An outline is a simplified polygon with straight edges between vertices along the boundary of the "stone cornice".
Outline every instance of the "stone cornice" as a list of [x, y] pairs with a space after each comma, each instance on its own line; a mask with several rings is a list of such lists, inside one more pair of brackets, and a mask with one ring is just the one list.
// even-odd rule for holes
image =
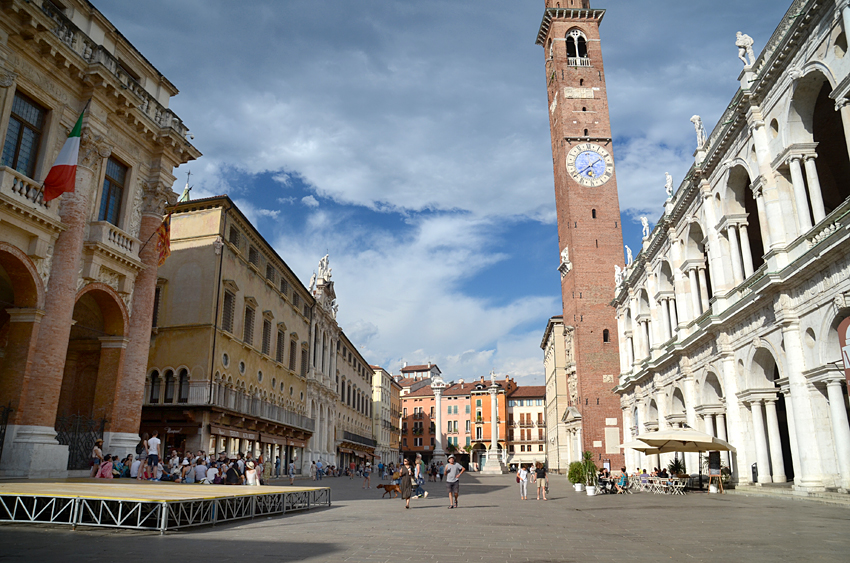
[[553, 19], [590, 20], [595, 20], [597, 24], [601, 23], [605, 13], [605, 9], [588, 9], [556, 8], [546, 8], [537, 35], [536, 44], [543, 46], [548, 35]]

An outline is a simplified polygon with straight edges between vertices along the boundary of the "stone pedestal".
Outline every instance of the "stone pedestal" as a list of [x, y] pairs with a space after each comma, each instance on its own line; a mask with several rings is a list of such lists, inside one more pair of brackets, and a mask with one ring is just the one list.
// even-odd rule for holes
[[488, 453], [485, 464], [480, 473], [484, 475], [499, 475], [507, 473], [508, 470], [497, 453], [499, 452], [491, 449]]
[[64, 478], [68, 476], [67, 466], [69, 453], [68, 446], [58, 444], [56, 440], [56, 431], [51, 427], [23, 425], [8, 425], [0, 473], [5, 478], [17, 477], [22, 478]]

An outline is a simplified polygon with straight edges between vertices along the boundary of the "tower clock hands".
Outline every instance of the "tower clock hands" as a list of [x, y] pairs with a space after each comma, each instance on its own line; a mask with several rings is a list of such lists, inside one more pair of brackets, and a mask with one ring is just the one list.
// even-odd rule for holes
[[579, 174], [584, 174], [587, 170], [592, 168], [597, 163], [602, 161], [602, 157], [597, 157], [597, 159], [592, 162], [585, 167], [583, 169], [579, 170]]

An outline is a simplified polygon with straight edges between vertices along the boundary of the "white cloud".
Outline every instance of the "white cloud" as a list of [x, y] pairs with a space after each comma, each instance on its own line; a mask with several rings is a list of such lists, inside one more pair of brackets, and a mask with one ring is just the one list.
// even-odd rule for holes
[[301, 199], [302, 203], [308, 207], [310, 207], [315, 208], [319, 206], [319, 202], [318, 201], [314, 196], [310, 195], [306, 196]]

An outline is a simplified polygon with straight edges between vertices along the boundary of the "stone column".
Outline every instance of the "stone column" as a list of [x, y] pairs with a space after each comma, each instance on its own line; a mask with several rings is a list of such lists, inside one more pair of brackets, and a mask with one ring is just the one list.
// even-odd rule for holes
[[69, 448], [57, 444], [54, 429], [76, 297], [85, 228], [89, 220], [90, 199], [94, 186], [96, 165], [109, 154], [108, 149], [101, 149], [103, 156], [99, 155], [87, 132], [81, 143], [75, 182], [75, 191], [61, 195], [59, 214], [67, 229], [60, 234], [55, 244], [48, 289], [45, 294], [44, 316], [39, 333], [39, 339], [32, 366], [33, 377], [25, 382], [19, 401], [18, 426], [13, 429], [14, 439], [13, 446], [6, 454], [14, 464], [13, 474], [33, 477], [65, 475]]
[[789, 162], [798, 220], [801, 235], [812, 228], [803, 174], [801, 167], [801, 156], [797, 155], [790, 156]]
[[670, 321], [670, 315], [666, 297], [660, 301], [660, 307], [662, 314], [663, 333], [665, 337], [664, 342], [669, 341], [672, 337], [672, 333]]
[[838, 380], [832, 380], [827, 383], [827, 389], [833, 433], [841, 478], [841, 488], [850, 489], [850, 425], [848, 421], [844, 397], [842, 390], [842, 383]]
[[678, 320], [676, 304], [675, 298], [668, 298], [668, 303], [669, 313], [671, 321], [671, 329], [674, 334], [677, 331], [678, 325]]
[[769, 446], [772, 469], [772, 481], [778, 483], [782, 483], [787, 481], [787, 476], [785, 475], [784, 460], [782, 450], [780, 433], [775, 403], [776, 403], [776, 398], [765, 399], [765, 407], [767, 418], [767, 426], [769, 441]]
[[490, 447], [487, 453], [487, 459], [483, 473], [488, 474], [503, 474], [505, 470], [498, 452], [498, 426], [497, 419], [498, 415], [497, 398], [498, 387], [493, 377], [489, 390], [491, 401], [491, 426]]
[[700, 292], [702, 309], [703, 313], [709, 310], [710, 306], [708, 292], [708, 285], [705, 271], [705, 267], [698, 267], [698, 276], [700, 287]]
[[712, 437], [716, 436], [715, 432], [714, 423], [714, 414], [707, 413], [702, 417], [704, 418], [705, 432]]
[[762, 409], [762, 402], [760, 399], [751, 401], [751, 407], [753, 422], [756, 451], [756, 458], [758, 466], [758, 483], [771, 483], [770, 464], [768, 450], [765, 438], [765, 432], [764, 417]]
[[[720, 440], [728, 441], [727, 437], [725, 415], [724, 413], [717, 413], [716, 416], [716, 435]], [[729, 456], [729, 452], [728, 451], [724, 452], [721, 452], [721, 459], [725, 461], [727, 466], [731, 468]]]
[[628, 366], [629, 371], [631, 371], [635, 362], [634, 345], [634, 341], [633, 336], [629, 336], [627, 340], [628, 344], [627, 349]]
[[783, 321], [782, 332], [785, 343], [787, 372], [789, 384], [790, 409], [786, 401], [786, 410], [793, 410], [793, 415], [799, 461], [799, 478], [795, 474], [795, 483], [798, 489], [810, 491], [820, 491], [824, 489], [821, 473], [820, 445], [817, 439], [815, 419], [809, 395], [808, 382], [803, 374], [804, 362], [802, 355], [803, 346], [799, 332], [799, 324], [795, 321]]
[[693, 317], [695, 318], [699, 317], [702, 312], [701, 307], [699, 287], [697, 280], [697, 275], [696, 268], [691, 268], [688, 272], [688, 276], [690, 283], [691, 300], [693, 312]]
[[804, 158], [804, 163], [809, 191], [809, 197], [811, 204], [815, 223], [818, 223], [825, 218], [825, 211], [823, 203], [823, 198], [815, 161], [817, 155], [811, 154], [807, 154]]
[[139, 256], [145, 267], [136, 277], [133, 289], [127, 344], [125, 352], [123, 376], [116, 382], [114, 416], [109, 422], [104, 442], [111, 451], [129, 453], [134, 450], [138, 437], [151, 338], [153, 312], [158, 270], [158, 257], [156, 236], [151, 237], [162, 223], [164, 210], [169, 198], [174, 198], [173, 192], [163, 185], [150, 183], [136, 186], [143, 191], [139, 239], [144, 244], [149, 241], [140, 251]]
[[446, 463], [445, 453], [443, 449], [443, 435], [441, 398], [444, 385], [441, 379], [435, 378], [432, 382], [431, 387], [435, 397], [435, 448], [433, 454], [433, 461]]
[[742, 255], [743, 267], [745, 279], [750, 277], [754, 271], [752, 254], [747, 230], [749, 226], [745, 223], [743, 223], [738, 226], [740, 236], [740, 240]]
[[754, 189], [752, 195], [756, 202], [763, 243], [763, 247], [767, 248], [771, 248], [771, 232], [769, 227], [767, 224], [768, 221], [766, 213], [766, 207], [761, 187]]
[[730, 257], [732, 265], [733, 275], [736, 285], [740, 284], [743, 280], [742, 274], [741, 253], [740, 247], [738, 241], [737, 225], [728, 225], [727, 229], [727, 233], [729, 241], [730, 251]]

